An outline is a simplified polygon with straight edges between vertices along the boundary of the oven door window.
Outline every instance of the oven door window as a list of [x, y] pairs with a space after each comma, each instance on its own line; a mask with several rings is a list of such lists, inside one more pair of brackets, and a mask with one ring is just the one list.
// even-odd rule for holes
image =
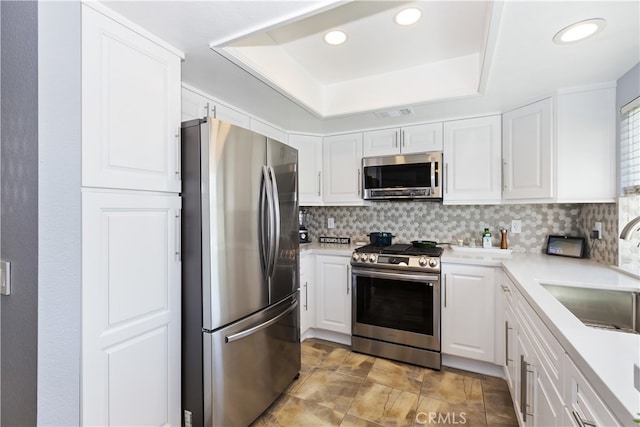
[[356, 284], [357, 288], [357, 298], [356, 321], [359, 323], [428, 335], [434, 335], [433, 303], [434, 293], [433, 283], [425, 282], [414, 282], [389, 279], [358, 276]]
[[[438, 186], [438, 183], [431, 184], [431, 163], [418, 163], [414, 164], [392, 165], [370, 166], [364, 167], [365, 189], [371, 189], [396, 188], [417, 188]], [[436, 167], [437, 170], [437, 163], [435, 163]]]

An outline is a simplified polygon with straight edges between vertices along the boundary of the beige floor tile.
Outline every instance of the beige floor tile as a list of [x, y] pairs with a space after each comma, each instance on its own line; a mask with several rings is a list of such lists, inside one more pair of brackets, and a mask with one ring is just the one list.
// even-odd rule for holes
[[506, 418], [502, 417], [489, 413], [486, 414], [487, 421], [487, 425], [493, 427], [518, 427], [519, 425], [515, 418]]
[[377, 358], [376, 359], [367, 377], [368, 380], [390, 387], [414, 393], [419, 395], [422, 384], [425, 370], [419, 367], [385, 359]]
[[320, 367], [324, 369], [336, 369], [340, 367], [344, 362], [351, 352], [346, 349], [336, 347], [329, 353], [325, 357]]
[[336, 372], [352, 376], [358, 377], [363, 379], [366, 378], [374, 364], [376, 359], [374, 357], [358, 353], [353, 353], [351, 352], [344, 360], [342, 364], [336, 370]]
[[313, 402], [297, 398], [293, 396], [285, 395], [274, 408], [271, 409], [262, 419], [257, 421], [253, 426], [266, 427], [274, 427], [319, 426], [338, 426], [342, 421], [344, 414]]
[[503, 381], [483, 381], [483, 392], [485, 407], [487, 414], [512, 420], [514, 423], [516, 420], [516, 416], [513, 407], [513, 402], [510, 395], [506, 381], [502, 380]]
[[471, 410], [485, 412], [482, 384], [480, 379], [447, 371], [439, 371], [426, 370], [425, 373], [421, 391], [422, 396], [453, 404], [464, 404]]
[[360, 387], [347, 414], [384, 426], [412, 426], [415, 416], [415, 412], [419, 395], [383, 385], [367, 379]]
[[350, 406], [362, 381], [358, 378], [340, 374], [333, 371], [319, 368], [312, 373], [302, 385], [290, 393], [295, 397], [319, 404], [343, 413], [346, 413]]
[[383, 427], [381, 425], [347, 414], [340, 425], [340, 427]]
[[450, 426], [455, 425], [478, 426], [487, 426], [485, 412], [471, 408], [464, 403], [455, 404], [442, 401], [423, 396], [420, 397], [413, 426], [417, 427], [425, 425], [430, 427], [435, 426]]

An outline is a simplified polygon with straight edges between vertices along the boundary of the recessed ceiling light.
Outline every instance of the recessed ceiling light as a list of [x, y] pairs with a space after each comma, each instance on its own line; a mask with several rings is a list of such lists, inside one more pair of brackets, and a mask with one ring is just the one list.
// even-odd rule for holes
[[347, 37], [346, 33], [340, 30], [332, 30], [325, 34], [324, 38], [325, 42], [331, 45], [338, 45], [343, 44], [347, 39]]
[[417, 22], [421, 17], [421, 10], [417, 8], [408, 8], [403, 10], [396, 14], [395, 18], [395, 22], [400, 25], [406, 26], [411, 25]]
[[575, 42], [586, 38], [595, 34], [605, 28], [606, 23], [605, 19], [595, 18], [575, 23], [564, 28], [557, 33], [553, 38], [554, 43], [565, 44]]

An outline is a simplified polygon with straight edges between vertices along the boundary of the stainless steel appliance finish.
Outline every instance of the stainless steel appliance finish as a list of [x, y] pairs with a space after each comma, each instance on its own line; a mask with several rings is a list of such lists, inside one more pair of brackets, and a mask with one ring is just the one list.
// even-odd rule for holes
[[421, 249], [408, 244], [396, 244], [382, 248], [370, 245], [357, 249], [352, 256], [352, 350], [437, 369], [441, 368], [440, 309], [440, 258], [442, 248]]
[[414, 199], [437, 200], [442, 200], [442, 177], [441, 170], [443, 156], [441, 152], [430, 152], [428, 153], [362, 158], [363, 178], [363, 199], [368, 200]]
[[298, 313], [298, 271], [299, 253], [298, 232], [297, 151], [277, 141], [215, 119], [207, 118], [182, 123], [183, 213], [183, 328], [183, 382], [182, 386], [183, 410], [189, 411], [193, 426], [246, 426], [258, 417], [292, 381], [300, 371], [300, 355]]

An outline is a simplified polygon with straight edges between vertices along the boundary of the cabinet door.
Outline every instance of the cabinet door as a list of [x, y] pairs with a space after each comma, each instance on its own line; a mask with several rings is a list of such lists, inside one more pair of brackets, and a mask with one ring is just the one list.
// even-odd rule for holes
[[400, 153], [400, 140], [401, 136], [399, 128], [363, 132], [363, 157], [386, 155], [394, 155]]
[[180, 98], [180, 58], [157, 44], [87, 6], [82, 7], [82, 185], [89, 187], [116, 188], [179, 192], [181, 187], [179, 154]]
[[195, 92], [183, 87], [181, 91], [181, 120], [186, 121], [203, 118], [209, 116], [209, 109], [210, 101], [205, 97]]
[[349, 257], [317, 255], [316, 258], [316, 271], [317, 275], [316, 288], [317, 303], [316, 307], [316, 327], [321, 329], [338, 332], [351, 335], [351, 283]]
[[616, 196], [616, 91], [615, 86], [606, 88], [559, 94], [557, 101], [557, 202], [613, 202]]
[[302, 338], [309, 328], [315, 327], [315, 311], [313, 310], [315, 297], [314, 292], [314, 277], [315, 273], [314, 262], [314, 257], [310, 255], [300, 257], [300, 292], [301, 304], [299, 312], [300, 312], [300, 334]]
[[503, 114], [503, 198], [508, 200], [517, 199], [550, 199], [554, 196], [553, 191], [553, 175], [552, 99], [548, 98]]
[[493, 268], [448, 264], [443, 264], [443, 271], [444, 279], [442, 296], [442, 353], [449, 354], [489, 362], [494, 362], [494, 293], [495, 281]]
[[180, 383], [181, 368], [180, 255], [180, 198], [176, 195], [149, 195], [138, 193], [118, 193], [83, 190], [82, 197], [82, 413], [82, 425], [180, 425], [181, 416]]
[[289, 144], [298, 150], [298, 172], [299, 206], [318, 205], [322, 203], [322, 137], [307, 135], [289, 134]]
[[564, 404], [561, 395], [555, 387], [551, 377], [547, 373], [542, 364], [538, 363], [537, 369], [535, 371], [535, 396], [534, 398], [535, 408], [533, 417], [534, 425], [539, 426], [560, 427], [564, 426], [563, 419]]
[[443, 151], [443, 124], [439, 122], [437, 123], [433, 123], [411, 126], [403, 127], [401, 130], [401, 152], [406, 154], [413, 153], [439, 151]]
[[361, 185], [362, 133], [349, 134], [325, 137], [323, 143], [323, 197], [325, 203], [362, 204]]
[[448, 203], [499, 203], [501, 199], [501, 116], [491, 116], [478, 118], [446, 122], [444, 124], [444, 153], [445, 173], [443, 202]]

